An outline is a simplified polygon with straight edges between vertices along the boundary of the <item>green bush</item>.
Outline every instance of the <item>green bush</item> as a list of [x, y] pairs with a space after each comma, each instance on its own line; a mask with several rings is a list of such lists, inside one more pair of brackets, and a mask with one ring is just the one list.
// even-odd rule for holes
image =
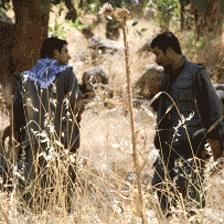
[[87, 13], [91, 13], [96, 14], [99, 10], [101, 3], [100, 5], [100, 0], [85, 0], [87, 1], [83, 1], [83, 5], [81, 7], [82, 10]]
[[63, 39], [66, 39], [67, 35], [66, 31], [64, 27], [63, 23], [59, 23], [56, 19], [55, 22], [52, 26], [51, 24], [48, 29], [50, 37], [51, 36], [56, 36]]
[[170, 23], [171, 19], [175, 16], [178, 16], [179, 12], [179, 1], [177, 0], [152, 0], [152, 5], [153, 3], [158, 11], [157, 14], [159, 25], [162, 30], [168, 30], [169, 28]]

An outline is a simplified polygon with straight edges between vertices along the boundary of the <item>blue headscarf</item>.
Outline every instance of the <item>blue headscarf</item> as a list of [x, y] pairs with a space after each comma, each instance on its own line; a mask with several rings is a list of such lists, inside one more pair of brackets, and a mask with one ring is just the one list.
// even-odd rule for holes
[[24, 71], [22, 74], [26, 77], [32, 80], [36, 83], [38, 83], [41, 88], [48, 88], [48, 87], [55, 79], [57, 74], [64, 71], [69, 68], [71, 68], [71, 66], [65, 65], [60, 64], [57, 60], [52, 59], [48, 58], [44, 58], [37, 61], [37, 62], [33, 67], [32, 69], [28, 71]]

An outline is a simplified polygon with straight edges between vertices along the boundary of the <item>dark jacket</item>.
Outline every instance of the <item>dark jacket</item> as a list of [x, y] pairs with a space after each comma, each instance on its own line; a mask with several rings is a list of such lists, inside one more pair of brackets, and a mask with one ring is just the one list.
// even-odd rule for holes
[[[205, 69], [202, 65], [192, 63], [186, 60], [181, 68], [176, 72], [166, 68], [161, 90], [162, 94], [154, 105], [157, 111], [157, 121], [158, 131], [155, 138], [155, 144], [157, 148], [162, 150], [168, 146], [179, 148], [182, 146], [183, 150], [177, 153], [184, 154], [191, 154], [191, 152], [183, 151], [187, 148], [193, 147], [194, 154], [199, 152], [203, 147], [198, 147], [200, 142], [204, 139], [209, 138], [223, 140], [223, 125], [221, 119], [223, 114], [223, 110], [221, 102], [216, 94], [209, 77]], [[214, 126], [215, 122], [218, 125]]]
[[42, 143], [47, 145], [48, 141], [52, 141], [56, 140], [61, 141], [62, 144], [71, 151], [75, 151], [79, 147], [80, 141], [79, 130], [79, 126], [73, 109], [77, 102], [82, 96], [76, 77], [71, 67], [57, 74], [53, 83], [47, 89], [40, 88], [40, 86], [31, 79], [23, 78], [23, 92], [22, 96], [26, 121], [26, 137], [23, 145], [34, 145]]

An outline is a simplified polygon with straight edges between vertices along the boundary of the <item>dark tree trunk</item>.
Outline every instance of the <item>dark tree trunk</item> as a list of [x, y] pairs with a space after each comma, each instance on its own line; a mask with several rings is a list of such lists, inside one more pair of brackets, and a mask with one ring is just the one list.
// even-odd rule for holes
[[15, 25], [13, 24], [9, 24], [4, 22], [0, 22], [0, 83], [2, 86], [4, 91], [3, 92], [6, 103], [8, 108], [10, 107], [11, 103], [11, 92], [12, 86], [10, 85], [12, 78], [12, 76], [11, 76], [14, 71], [13, 67], [13, 61], [11, 52], [15, 38]]
[[182, 32], [184, 29], [185, 22], [184, 13], [184, 6], [181, 5], [180, 8], [180, 26]]
[[17, 73], [31, 68], [39, 56], [39, 52], [42, 41], [47, 37], [48, 29], [48, 22], [49, 18], [50, 4], [48, 0], [12, 0], [14, 12], [15, 12], [15, 24], [10, 24], [2, 22], [0, 24], [0, 84], [2, 84], [4, 91], [3, 93], [5, 97], [6, 102], [8, 109], [11, 105], [12, 85], [12, 77], [14, 73]]
[[39, 56], [40, 47], [43, 40], [47, 37], [48, 29], [49, 12], [50, 8], [48, 0], [13, 0], [13, 5], [15, 13], [16, 28], [15, 31], [15, 39], [14, 46], [12, 50], [12, 55], [16, 73], [17, 72], [21, 72], [25, 69], [29, 69], [36, 61]]
[[[15, 74], [31, 68], [36, 61], [39, 57], [39, 53], [41, 45], [43, 41], [47, 36], [48, 32], [48, 23], [49, 19], [50, 5], [49, 0], [12, 0], [14, 12], [15, 12], [15, 24], [3, 22], [0, 22], [0, 83], [3, 88], [3, 94], [5, 99], [6, 105], [8, 109], [10, 114], [12, 114], [12, 104], [13, 82], [13, 75]], [[20, 143], [19, 134], [14, 132], [13, 130], [14, 138], [16, 142], [14, 150], [10, 151], [12, 160], [13, 164], [19, 155], [21, 148], [17, 143]], [[13, 116], [10, 115], [10, 121], [12, 127], [13, 125]], [[9, 128], [8, 130], [12, 130], [9, 137], [11, 137], [13, 129]]]
[[220, 0], [206, 0], [205, 9], [203, 10], [199, 9], [197, 6], [192, 3], [192, 9], [195, 19], [196, 32], [198, 37], [203, 36], [207, 36], [210, 34], [214, 37], [219, 37], [222, 32], [222, 23], [221, 4]]
[[68, 10], [69, 10], [68, 13], [67, 13], [65, 18], [68, 20], [72, 20], [74, 23], [78, 17], [78, 14], [76, 8], [75, 8], [73, 3], [72, 0], [65, 0], [65, 5]]
[[195, 32], [197, 35], [198, 40], [202, 35], [203, 37], [210, 36], [216, 37], [219, 36], [222, 32], [222, 21], [224, 5], [223, 0], [179, 0], [180, 6], [180, 14], [181, 30], [186, 29], [186, 28], [189, 24], [186, 23], [190, 21], [190, 18], [188, 14], [189, 12], [192, 16], [193, 14], [195, 28]]

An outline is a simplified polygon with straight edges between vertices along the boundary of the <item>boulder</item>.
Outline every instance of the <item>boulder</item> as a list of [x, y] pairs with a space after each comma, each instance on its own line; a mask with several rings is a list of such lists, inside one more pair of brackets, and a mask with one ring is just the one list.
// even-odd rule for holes
[[101, 37], [92, 36], [89, 40], [87, 48], [88, 49], [87, 53], [88, 57], [86, 58], [89, 58], [92, 65], [95, 66], [102, 64], [105, 60], [105, 58], [114, 54], [118, 52], [123, 49], [122, 45], [120, 44], [116, 41], [105, 39], [99, 38]]
[[224, 106], [224, 84], [214, 84], [214, 89], [215, 87], [216, 92], [222, 103]]
[[109, 80], [107, 74], [103, 71], [101, 67], [97, 66], [96, 66], [83, 73], [82, 80], [82, 84], [81, 89], [87, 98], [96, 96], [96, 91], [100, 89], [106, 91], [108, 95], [108, 97], [112, 97], [112, 92], [109, 88], [108, 86]]
[[156, 94], [158, 93], [161, 85], [161, 79], [163, 75], [163, 71], [162, 67], [158, 66], [154, 64], [151, 64], [143, 74], [136, 82], [134, 85], [134, 96], [138, 98], [146, 99], [150, 99], [151, 98]]
[[94, 50], [100, 51], [100, 53], [105, 54], [105, 53], [112, 54], [123, 48], [120, 44], [116, 41], [105, 39], [103, 39], [99, 37], [94, 36], [89, 39], [88, 48]]
[[150, 8], [148, 7], [144, 9], [143, 14], [144, 19], [150, 20], [149, 21], [154, 19], [156, 15], [156, 10], [154, 8]]

